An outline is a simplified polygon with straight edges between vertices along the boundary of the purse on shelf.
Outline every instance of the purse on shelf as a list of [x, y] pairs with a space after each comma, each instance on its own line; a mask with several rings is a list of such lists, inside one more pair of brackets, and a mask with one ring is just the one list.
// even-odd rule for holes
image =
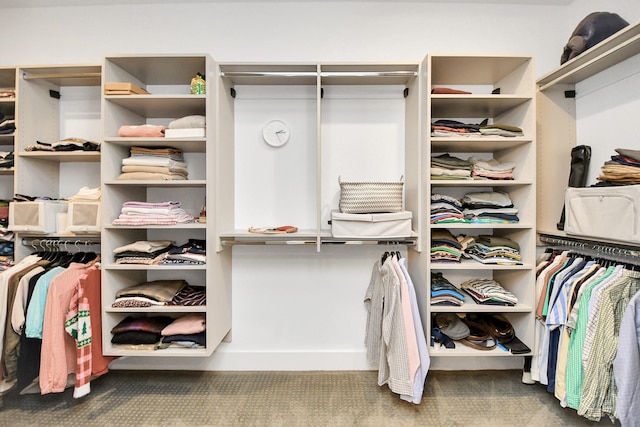
[[343, 181], [339, 178], [340, 191], [339, 208], [340, 212], [353, 214], [356, 213], [376, 213], [399, 212], [403, 210], [403, 176], [398, 182], [365, 182]]

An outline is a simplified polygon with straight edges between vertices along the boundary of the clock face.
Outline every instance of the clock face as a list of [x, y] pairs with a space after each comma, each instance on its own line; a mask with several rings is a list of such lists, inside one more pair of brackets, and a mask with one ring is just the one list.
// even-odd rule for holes
[[265, 125], [263, 129], [263, 138], [266, 143], [274, 147], [279, 147], [287, 143], [290, 137], [290, 131], [288, 126], [283, 121], [279, 120], [272, 120]]

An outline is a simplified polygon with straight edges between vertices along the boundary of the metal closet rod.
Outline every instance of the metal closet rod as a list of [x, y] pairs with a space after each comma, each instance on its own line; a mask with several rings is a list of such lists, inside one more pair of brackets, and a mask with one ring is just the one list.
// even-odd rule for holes
[[86, 238], [82, 239], [74, 238], [69, 237], [69, 238], [60, 237], [60, 238], [53, 237], [49, 238], [37, 238], [27, 239], [29, 238], [22, 239], [22, 244], [25, 246], [38, 246], [43, 245], [47, 246], [58, 245], [91, 245], [100, 244], [100, 238], [90, 239]]
[[635, 248], [621, 244], [610, 243], [606, 242], [594, 242], [582, 239], [541, 234], [538, 239], [543, 243], [551, 245], [558, 245], [571, 248], [578, 252], [582, 250], [592, 251], [605, 256], [620, 256], [634, 258], [636, 262], [640, 262], [640, 248]]
[[31, 73], [23, 72], [23, 80], [49, 79], [56, 78], [97, 78], [101, 77], [101, 72], [83, 72], [73, 73], [69, 72], [65, 73]]
[[314, 71], [302, 71], [298, 72], [294, 71], [225, 71], [221, 72], [221, 77], [315, 77], [319, 75], [322, 77], [410, 77], [417, 76], [417, 72], [413, 71], [327, 71], [323, 71], [319, 73]]

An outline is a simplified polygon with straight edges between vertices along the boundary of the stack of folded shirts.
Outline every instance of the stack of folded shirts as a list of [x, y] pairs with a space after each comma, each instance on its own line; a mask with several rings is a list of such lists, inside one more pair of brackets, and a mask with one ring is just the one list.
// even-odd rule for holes
[[493, 123], [480, 127], [479, 132], [483, 135], [510, 137], [523, 136], [523, 130], [519, 127], [511, 125], [499, 123]]
[[438, 156], [432, 156], [431, 159], [430, 171], [431, 179], [437, 179], [441, 180], [448, 179], [471, 179], [471, 172], [473, 164], [466, 160], [452, 156], [446, 153]]
[[464, 302], [465, 297], [456, 286], [443, 276], [441, 272], [432, 272], [431, 275], [430, 296], [431, 294], [430, 303], [432, 305], [440, 305], [461, 306]]
[[471, 174], [474, 179], [510, 180], [514, 179], [513, 171], [515, 168], [515, 163], [511, 162], [505, 162], [501, 163], [494, 159], [493, 158], [488, 160], [476, 159], [472, 157], [468, 160], [473, 163]]
[[169, 305], [174, 298], [182, 289], [188, 285], [185, 280], [154, 280], [156, 281], [143, 282], [117, 291], [115, 300], [112, 307], [149, 307], [159, 305]]
[[430, 221], [432, 224], [443, 223], [454, 223], [465, 222], [462, 211], [462, 204], [459, 200], [447, 195], [441, 194], [432, 194], [430, 208], [431, 212]]
[[206, 305], [206, 290], [204, 286], [198, 286], [186, 285], [177, 293], [169, 303], [169, 305], [186, 306], [202, 306]]
[[488, 235], [480, 235], [475, 237], [475, 241], [467, 249], [465, 253], [473, 259], [484, 264], [504, 264], [517, 265], [521, 264], [522, 259], [520, 253], [520, 248], [517, 242], [515, 242], [508, 238]]
[[143, 241], [138, 241], [113, 249], [115, 264], [157, 264], [159, 258], [163, 256], [168, 250], [176, 246], [172, 241], [148, 240]]
[[173, 201], [159, 202], [150, 202], [128, 201], [123, 204], [119, 217], [113, 221], [113, 225], [141, 226], [150, 225], [170, 225], [187, 223], [191, 223], [195, 221], [194, 217], [181, 208], [181, 203]]
[[501, 284], [492, 279], [485, 279], [480, 278], [476, 279], [471, 279], [464, 282], [460, 285], [463, 290], [468, 293], [475, 302], [479, 304], [490, 305], [499, 305], [512, 306], [517, 304], [518, 300], [516, 296], [503, 288]]
[[479, 124], [470, 124], [448, 119], [435, 120], [431, 125], [431, 132], [432, 136], [455, 136], [457, 137], [471, 135], [478, 135], [481, 125]]
[[15, 119], [11, 116], [3, 116], [1, 112], [0, 115], [0, 135], [9, 135], [14, 133], [16, 128], [15, 125]]
[[465, 194], [461, 201], [463, 208], [463, 215], [466, 221], [472, 223], [515, 223], [519, 222], [518, 211], [514, 206], [508, 194], [503, 192], [473, 192]]
[[454, 236], [447, 230], [432, 230], [430, 255], [433, 262], [460, 262], [462, 255], [462, 246]]
[[155, 349], [160, 343], [162, 338], [161, 331], [167, 326], [172, 323], [173, 318], [166, 316], [154, 316], [136, 317], [128, 316], [116, 325], [111, 331], [113, 335], [111, 341], [114, 344], [120, 346], [132, 346], [132, 348], [147, 349]]
[[201, 348], [206, 346], [206, 319], [204, 313], [191, 313], [177, 318], [171, 323], [164, 328], [161, 332], [163, 344], [171, 347], [192, 348]]
[[25, 147], [25, 151], [49, 151], [58, 152], [81, 151], [92, 151], [90, 152], [100, 151], [101, 146], [99, 142], [84, 139], [75, 137], [70, 137], [51, 143], [40, 141], [38, 141], [34, 144], [30, 144]]
[[187, 243], [176, 247], [175, 246], [171, 248], [158, 259], [158, 264], [188, 264], [201, 265], [206, 263], [206, 241], [199, 239], [189, 239]]
[[11, 152], [0, 152], [0, 168], [10, 168], [14, 167], [14, 154], [11, 150]]
[[601, 172], [597, 179], [603, 182], [620, 185], [627, 185], [640, 184], [640, 150], [624, 149], [616, 149], [617, 155], [611, 156], [611, 160], [606, 162], [601, 168]]
[[184, 180], [188, 179], [187, 165], [183, 156], [182, 150], [169, 147], [131, 147], [130, 157], [122, 159], [122, 174], [117, 178], [124, 180]]

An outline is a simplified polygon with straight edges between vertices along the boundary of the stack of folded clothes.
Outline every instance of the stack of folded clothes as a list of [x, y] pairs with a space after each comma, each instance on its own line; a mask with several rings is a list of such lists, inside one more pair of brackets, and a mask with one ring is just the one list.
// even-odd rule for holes
[[472, 157], [468, 159], [473, 164], [471, 174], [474, 179], [508, 180], [513, 180], [514, 176], [513, 172], [516, 165], [512, 162], [499, 162], [494, 159], [483, 160]]
[[193, 286], [188, 284], [185, 280], [177, 279], [171, 280], [158, 280], [140, 283], [124, 289], [119, 290], [116, 294], [116, 298], [111, 307], [119, 308], [136, 307], [149, 307], [166, 305], [179, 306], [202, 306], [206, 305], [206, 292], [203, 286]]
[[471, 179], [471, 172], [473, 165], [471, 162], [445, 153], [437, 156], [432, 156], [431, 159], [430, 171], [431, 179], [444, 180], [449, 180], [453, 179], [457, 180], [464, 179]]
[[169, 305], [176, 295], [189, 284], [184, 280], [175, 279], [177, 280], [158, 280], [140, 283], [117, 291], [115, 300], [112, 307], [150, 307], [160, 305]]
[[611, 160], [607, 161], [601, 168], [601, 172], [597, 179], [603, 184], [616, 185], [627, 185], [640, 184], [640, 150], [624, 149], [619, 148], [614, 151], [618, 154], [611, 156]]
[[508, 137], [512, 137], [523, 136], [523, 130], [519, 127], [511, 125], [499, 123], [494, 123], [490, 124], [487, 124], [479, 128], [479, 132], [483, 135], [496, 136]]
[[516, 296], [502, 287], [497, 281], [490, 279], [477, 278], [465, 281], [459, 286], [466, 292], [467, 292], [476, 303], [486, 305], [492, 305], [513, 306], [517, 304], [518, 300]]
[[111, 330], [112, 336], [111, 342], [118, 347], [127, 349], [154, 350], [175, 346], [183, 348], [201, 348], [206, 346], [206, 319], [204, 313], [191, 313], [175, 318], [160, 315], [140, 317], [128, 316], [120, 322]]
[[464, 302], [465, 297], [458, 288], [445, 278], [441, 272], [431, 272], [430, 296], [431, 294], [430, 304], [433, 305], [461, 306]]
[[185, 161], [182, 150], [170, 147], [130, 147], [130, 157], [122, 159], [122, 174], [117, 178], [123, 180], [184, 180], [188, 179], [187, 163]]
[[0, 114], [0, 135], [10, 135], [14, 133], [16, 128], [15, 125], [15, 120], [13, 116], [4, 116], [1, 112]]
[[466, 222], [463, 217], [462, 208], [462, 204], [457, 198], [442, 194], [432, 194], [430, 208], [431, 212], [430, 221], [432, 224], [445, 223], [455, 223]]
[[161, 330], [163, 348], [164, 347], [195, 348], [202, 348], [206, 346], [206, 319], [204, 313], [191, 313], [177, 318], [171, 323]]
[[6, 169], [14, 167], [14, 154], [11, 150], [11, 152], [0, 152], [0, 168], [4, 168]]
[[138, 241], [122, 246], [118, 247], [113, 250], [114, 254], [114, 259], [116, 264], [157, 264], [159, 258], [163, 256], [169, 249], [175, 247], [174, 242], [170, 241], [148, 240]]
[[119, 217], [112, 222], [113, 225], [139, 226], [154, 225], [169, 225], [191, 223], [195, 221], [194, 217], [181, 208], [181, 202], [172, 201], [160, 202], [150, 202], [128, 201], [123, 204]]
[[138, 317], [128, 316], [120, 322], [111, 330], [112, 336], [111, 342], [115, 345], [122, 348], [139, 349], [157, 349], [161, 343], [162, 337], [161, 333], [164, 328], [173, 322], [173, 318], [166, 316], [152, 316]]
[[480, 235], [475, 237], [475, 241], [467, 247], [465, 253], [473, 259], [483, 264], [497, 264], [518, 265], [522, 264], [522, 259], [520, 253], [520, 248], [518, 243], [508, 238], [489, 235]]
[[519, 222], [518, 211], [514, 206], [508, 194], [503, 192], [473, 192], [465, 194], [461, 201], [463, 208], [462, 214], [467, 222], [472, 223], [515, 223]]
[[24, 151], [45, 151], [58, 152], [81, 151], [89, 151], [91, 152], [100, 151], [100, 143], [95, 141], [74, 137], [70, 137], [51, 143], [38, 141], [34, 144], [27, 145]]
[[157, 259], [158, 264], [187, 264], [202, 265], [206, 263], [206, 241], [199, 239], [189, 239], [187, 243], [179, 246], [175, 246], [171, 248], [165, 253]]
[[448, 230], [444, 229], [432, 230], [430, 254], [432, 262], [460, 262], [463, 252], [461, 243]]
[[486, 123], [476, 124], [463, 123], [459, 121], [446, 119], [435, 120], [431, 125], [431, 135], [436, 137], [447, 136], [456, 136], [456, 137], [472, 135], [480, 135], [480, 128]]

